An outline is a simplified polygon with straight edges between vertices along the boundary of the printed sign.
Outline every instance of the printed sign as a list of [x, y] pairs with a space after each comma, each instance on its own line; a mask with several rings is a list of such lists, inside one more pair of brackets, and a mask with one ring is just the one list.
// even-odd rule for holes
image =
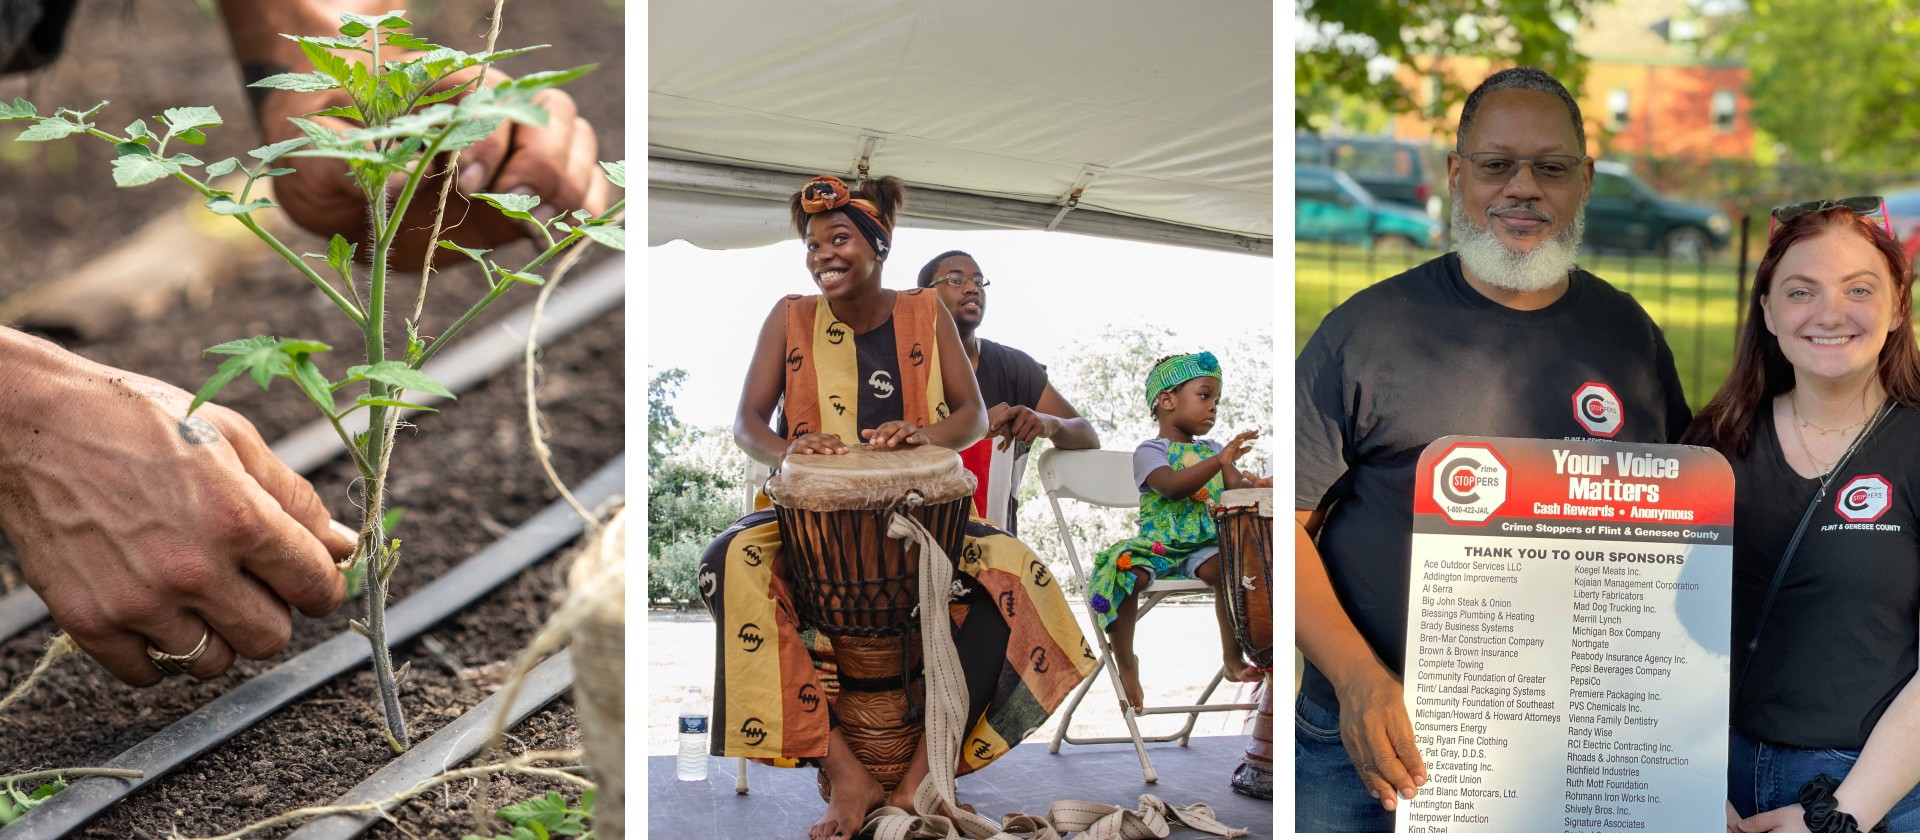
[[[1727, 742], [1733, 489], [1732, 471], [1720, 454], [1695, 447], [1580, 441], [1448, 437], [1427, 447], [1418, 466], [1404, 687], [1418, 747], [1428, 770], [1428, 784], [1395, 812], [1401, 832], [1722, 831]], [[1848, 487], [1862, 491], [1857, 502], [1842, 493], [1843, 516], [1875, 516], [1886, 507], [1886, 485], [1864, 475]], [[1582, 392], [1600, 403], [1576, 413], [1618, 429], [1618, 400], [1592, 382]]]

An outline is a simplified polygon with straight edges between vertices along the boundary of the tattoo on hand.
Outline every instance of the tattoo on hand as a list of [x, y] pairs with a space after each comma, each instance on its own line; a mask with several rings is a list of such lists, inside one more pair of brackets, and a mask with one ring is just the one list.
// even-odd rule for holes
[[216, 442], [221, 439], [217, 429], [208, 421], [201, 417], [185, 417], [178, 422], [178, 431], [182, 440], [192, 445], [206, 445]]

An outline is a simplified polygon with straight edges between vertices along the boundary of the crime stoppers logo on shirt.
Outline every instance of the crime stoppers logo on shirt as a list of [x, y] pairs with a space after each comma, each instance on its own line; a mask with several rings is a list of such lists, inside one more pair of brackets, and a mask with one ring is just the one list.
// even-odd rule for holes
[[1586, 382], [1573, 394], [1573, 407], [1576, 420], [1591, 435], [1604, 438], [1612, 438], [1617, 434], [1623, 422], [1623, 410], [1621, 400], [1605, 383]]
[[1855, 477], [1844, 485], [1837, 497], [1835, 509], [1841, 518], [1852, 523], [1872, 522], [1878, 520], [1891, 506], [1891, 487], [1889, 481], [1876, 474]]
[[1432, 494], [1446, 520], [1456, 523], [1483, 523], [1495, 514], [1507, 498], [1509, 471], [1491, 448], [1483, 444], [1458, 444], [1449, 448], [1436, 463], [1432, 477]]

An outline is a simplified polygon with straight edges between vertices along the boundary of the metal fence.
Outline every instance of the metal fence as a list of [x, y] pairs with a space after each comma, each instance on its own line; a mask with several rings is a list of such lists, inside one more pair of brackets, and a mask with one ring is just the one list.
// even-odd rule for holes
[[[1635, 297], [1665, 334], [1690, 405], [1697, 410], [1713, 395], [1729, 371], [1751, 264], [1740, 257], [1747, 252], [1744, 221], [1734, 246], [1704, 261], [1677, 261], [1648, 256], [1582, 254], [1578, 265]], [[1297, 242], [1294, 269], [1296, 355], [1325, 315], [1357, 291], [1440, 255], [1441, 251], [1413, 248], [1396, 249], [1335, 246], [1322, 243]]]

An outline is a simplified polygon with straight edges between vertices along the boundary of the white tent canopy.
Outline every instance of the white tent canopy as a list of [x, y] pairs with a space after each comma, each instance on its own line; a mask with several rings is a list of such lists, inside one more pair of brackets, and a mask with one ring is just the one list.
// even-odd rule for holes
[[1172, 3], [1155, 0], [809, 0], [657, 0], [649, 5], [649, 245], [682, 238], [704, 248], [754, 247], [792, 237], [783, 203], [809, 174], [837, 174], [851, 181], [860, 171], [901, 177], [912, 187], [902, 223], [921, 227], [1047, 229], [1272, 255], [1272, 8], [1258, 0]]

